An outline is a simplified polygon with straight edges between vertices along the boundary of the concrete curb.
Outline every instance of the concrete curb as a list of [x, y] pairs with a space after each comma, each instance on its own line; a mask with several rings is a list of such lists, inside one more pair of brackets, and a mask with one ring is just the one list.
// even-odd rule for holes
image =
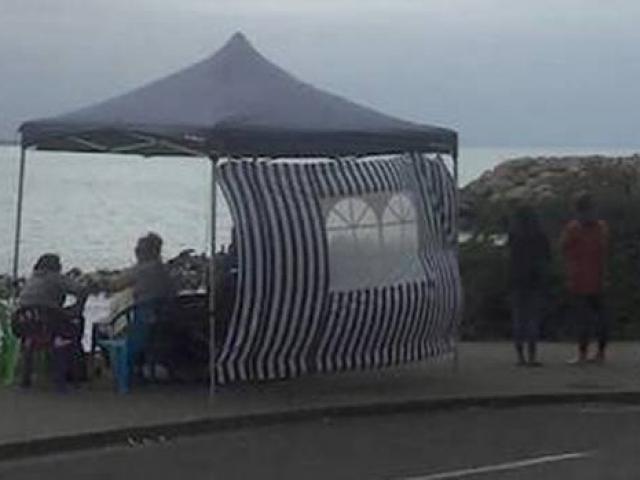
[[300, 408], [264, 413], [254, 413], [218, 418], [206, 417], [190, 420], [143, 426], [119, 428], [108, 430], [25, 440], [0, 444], [0, 462], [57, 454], [90, 450], [112, 446], [133, 446], [163, 443], [170, 439], [195, 436], [235, 429], [332, 418], [377, 415], [422, 411], [429, 412], [438, 412], [469, 408], [508, 408], [513, 407], [589, 403], [640, 404], [640, 391], [618, 391], [616, 392], [590, 392], [501, 395], [474, 397], [458, 397], [375, 402], [347, 405], [334, 405], [319, 407]]

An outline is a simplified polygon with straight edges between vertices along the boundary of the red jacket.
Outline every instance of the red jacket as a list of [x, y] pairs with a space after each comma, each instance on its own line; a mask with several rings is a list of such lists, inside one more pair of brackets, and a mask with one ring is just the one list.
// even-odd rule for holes
[[567, 279], [567, 288], [571, 293], [582, 295], [596, 294], [602, 292], [609, 235], [607, 223], [601, 220], [585, 223], [575, 220], [571, 220], [564, 229], [561, 241], [562, 252], [564, 257]]

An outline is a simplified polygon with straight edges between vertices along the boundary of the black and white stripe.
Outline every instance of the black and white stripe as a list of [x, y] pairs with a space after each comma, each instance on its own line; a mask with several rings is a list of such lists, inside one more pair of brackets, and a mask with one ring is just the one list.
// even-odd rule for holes
[[[314, 371], [325, 372], [380, 367], [417, 360], [451, 351], [461, 301], [460, 284], [455, 247], [455, 188], [448, 171], [440, 160], [408, 155], [396, 158], [309, 163], [260, 162], [230, 161], [220, 166], [221, 182], [239, 237], [239, 262], [238, 295], [226, 338], [217, 360], [217, 373], [220, 383], [242, 380], [286, 378]], [[327, 235], [321, 203], [324, 198], [359, 196], [372, 193], [413, 192], [421, 236], [419, 257], [424, 270], [424, 278], [351, 291], [330, 291]]]

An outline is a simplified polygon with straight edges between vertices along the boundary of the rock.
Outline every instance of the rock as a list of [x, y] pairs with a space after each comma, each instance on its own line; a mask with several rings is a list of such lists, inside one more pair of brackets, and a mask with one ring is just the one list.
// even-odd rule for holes
[[600, 155], [561, 157], [554, 156], [533, 158], [525, 157], [506, 160], [492, 169], [485, 172], [478, 178], [461, 189], [460, 199], [465, 208], [465, 225], [473, 224], [474, 218], [479, 218], [480, 212], [503, 212], [517, 203], [524, 201], [536, 206], [559, 201], [569, 205], [576, 194], [585, 191], [604, 197], [614, 195], [635, 195], [640, 193], [640, 153], [627, 157], [607, 157]]
[[[196, 254], [194, 249], [187, 249], [180, 252], [180, 254], [166, 262], [169, 273], [176, 283], [178, 290], [199, 290], [205, 288], [208, 275], [209, 263], [209, 257], [204, 254]], [[102, 269], [86, 273], [77, 268], [73, 268], [64, 273], [86, 287], [94, 294], [104, 290], [106, 284], [123, 270], [106, 270]], [[8, 298], [11, 292], [12, 276], [0, 274], [0, 299]], [[216, 262], [220, 268], [220, 278], [222, 277], [224, 265], [228, 264], [229, 254], [217, 253]], [[24, 283], [24, 278], [19, 278], [19, 284]]]
[[504, 200], [512, 201], [516, 201], [523, 200], [529, 197], [531, 190], [525, 185], [519, 185], [507, 191], [503, 196]]

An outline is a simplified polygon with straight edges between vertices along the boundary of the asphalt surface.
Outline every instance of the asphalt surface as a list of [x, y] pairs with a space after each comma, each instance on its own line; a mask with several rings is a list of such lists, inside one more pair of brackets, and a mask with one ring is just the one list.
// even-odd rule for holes
[[494, 409], [473, 409], [454, 412], [397, 414], [335, 419], [242, 429], [189, 438], [142, 440], [111, 448], [21, 461], [0, 461], [0, 479], [16, 480], [49, 478], [82, 479], [150, 478], [157, 479], [402, 479], [431, 480], [451, 478], [532, 479], [640, 479], [640, 458], [638, 444], [640, 436], [640, 407], [605, 405], [574, 406], [559, 407], [523, 407], [506, 410]]
[[[206, 387], [187, 385], [152, 385], [136, 386], [129, 395], [117, 395], [108, 376], [84, 384], [65, 395], [58, 395], [43, 379], [28, 391], [18, 388], [0, 388], [0, 458], [10, 456], [17, 449], [31, 456], [37, 451], [47, 453], [68, 451], [68, 439], [78, 448], [111, 444], [114, 431], [118, 438], [132, 434], [149, 434], [149, 430], [189, 436], [193, 427], [211, 432], [220, 430], [220, 424], [246, 425], [287, 422], [293, 418], [319, 418], [326, 414], [401, 411], [406, 408], [436, 410], [501, 403], [510, 405], [590, 402], [640, 402], [638, 343], [613, 343], [606, 365], [567, 366], [566, 360], [575, 355], [575, 345], [564, 343], [545, 343], [540, 345], [540, 359], [545, 363], [543, 368], [516, 368], [511, 342], [487, 343], [461, 343], [459, 368], [454, 370], [450, 357], [386, 369], [303, 376], [292, 380], [228, 385], [220, 388], [213, 399], [208, 399]], [[109, 436], [110, 441], [88, 441], [88, 437], [102, 437]]]

